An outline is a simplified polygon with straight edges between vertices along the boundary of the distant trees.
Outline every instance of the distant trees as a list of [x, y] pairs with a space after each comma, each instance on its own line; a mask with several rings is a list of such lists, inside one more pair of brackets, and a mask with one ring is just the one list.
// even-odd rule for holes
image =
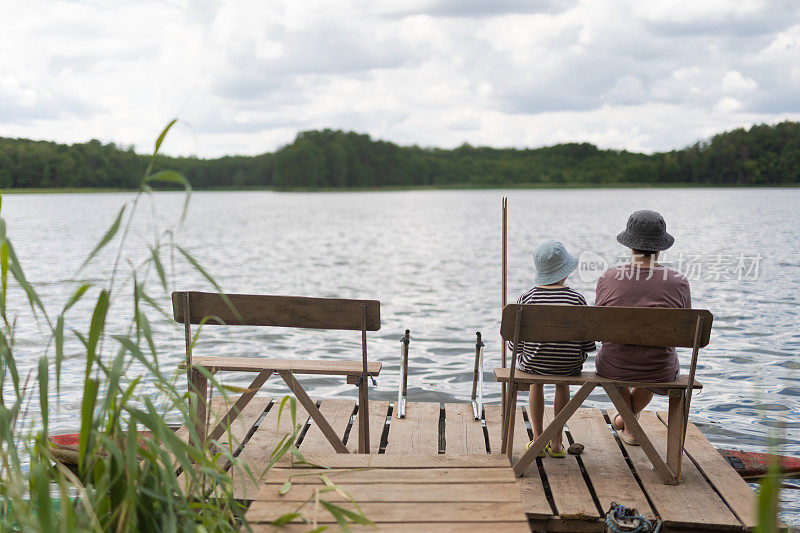
[[[390, 142], [371, 139], [369, 135], [327, 129], [300, 132], [292, 143], [274, 152], [255, 156], [229, 156], [213, 159], [159, 157], [158, 166], [182, 171], [196, 188], [231, 187], [319, 188], [442, 185], [535, 185], [641, 183], [695, 183], [723, 185], [772, 185], [800, 183], [800, 123], [784, 122], [776, 125], [760, 125], [719, 134], [683, 149], [649, 155], [613, 150], [602, 150], [589, 143], [570, 143], [535, 149], [498, 149], [464, 144], [451, 150], [413, 146], [402, 147]], [[124, 148], [94, 140], [69, 146], [43, 141], [0, 138], [0, 188], [29, 187], [98, 187], [135, 188], [146, 167], [147, 157], [135, 153], [132, 147]]]

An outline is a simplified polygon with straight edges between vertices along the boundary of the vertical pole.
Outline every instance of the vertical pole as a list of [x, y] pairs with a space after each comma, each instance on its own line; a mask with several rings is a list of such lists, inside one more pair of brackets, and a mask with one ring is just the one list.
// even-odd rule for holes
[[361, 322], [362, 344], [362, 372], [361, 381], [359, 387], [359, 405], [358, 409], [359, 417], [359, 453], [369, 453], [370, 448], [369, 435], [369, 419], [368, 388], [369, 378], [367, 370], [367, 346], [366, 329], [367, 325], [366, 310], [366, 303], [361, 303]]
[[[482, 349], [484, 345], [481, 339], [481, 333], [476, 331], [475, 359], [474, 363], [473, 380], [471, 399], [475, 419], [480, 421], [482, 414]], [[480, 401], [478, 395], [479, 380], [480, 382], [481, 390]]]
[[[507, 204], [508, 198], [503, 195], [501, 204], [502, 208], [502, 271], [501, 294], [501, 313], [507, 302]], [[501, 384], [501, 412], [503, 417], [505, 416], [508, 384]], [[501, 338], [502, 367], [505, 368], [507, 364], [506, 359], [506, 342]], [[505, 420], [501, 420], [501, 428], [505, 422]]]
[[696, 369], [700, 345], [700, 339], [702, 331], [703, 321], [702, 317], [698, 316], [696, 324], [689, 378], [688, 383], [688, 387], [686, 391], [686, 398], [684, 408], [683, 425], [681, 435], [680, 452], [679, 459], [676, 466], [676, 481], [680, 484], [681, 476], [681, 472], [682, 458], [685, 444], [685, 440], [688, 423], [690, 406], [695, 378]]
[[407, 393], [408, 369], [408, 362], [410, 338], [410, 330], [406, 328], [404, 335], [401, 339], [401, 381], [398, 393], [398, 400], [396, 408], [396, 412], [397, 418], [405, 418], [405, 412]]

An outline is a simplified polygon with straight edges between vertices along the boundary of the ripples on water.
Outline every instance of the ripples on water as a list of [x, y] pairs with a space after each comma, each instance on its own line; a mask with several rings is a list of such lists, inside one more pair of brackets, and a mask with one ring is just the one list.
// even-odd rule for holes
[[[409, 396], [411, 401], [467, 401], [471, 390], [475, 332], [482, 331], [486, 345], [486, 400], [500, 400], [490, 369], [499, 362], [500, 230], [500, 190], [333, 193], [213, 192], [193, 194], [188, 218], [177, 239], [231, 292], [380, 299], [383, 328], [369, 336], [370, 359], [383, 361], [384, 369], [371, 398], [396, 399], [400, 337], [406, 328], [411, 329]], [[647, 208], [662, 212], [676, 241], [673, 251], [708, 265], [691, 280], [693, 306], [710, 309], [716, 315], [711, 343], [701, 353], [698, 376], [706, 388], [692, 399], [692, 418], [713, 444], [763, 452], [769, 435], [780, 436], [781, 452], [800, 456], [800, 329], [798, 325], [800, 262], [796, 232], [800, 224], [800, 189], [609, 189], [605, 190], [512, 190], [509, 195], [509, 302], [530, 287], [533, 267], [530, 252], [542, 239], [559, 239], [576, 255], [589, 249], [614, 264], [625, 249], [614, 240], [632, 210]], [[128, 194], [6, 195], [2, 211], [17, 253], [48, 308], [55, 313], [73, 289], [80, 264], [109, 225]], [[320, 332], [273, 329], [207, 327], [196, 353], [279, 357], [360, 358], [360, 334], [351, 332]], [[177, 219], [183, 199], [180, 193], [158, 193], [154, 198], [154, 213], [145, 201], [130, 240], [134, 264], [145, 257], [144, 243], [154, 236], [153, 219], [163, 227]], [[83, 360], [66, 361], [60, 408], [50, 416], [53, 431], [76, 430]], [[24, 371], [33, 367], [48, 339], [31, 321], [21, 321], [17, 339], [18, 364]], [[184, 357], [182, 328], [164, 319], [154, 324], [165, 368], [173, 367]], [[711, 271], [714, 262], [734, 269], [738, 255], [760, 258], [757, 278], [738, 281]], [[333, 379], [308, 377], [303, 380], [312, 395], [355, 397], [355, 388]], [[208, 284], [178, 260], [174, 266], [175, 290], [209, 290]], [[109, 250], [83, 275], [98, 281], [109, 274], [113, 251]], [[800, 522], [800, 491], [786, 491], [790, 522]], [[595, 284], [573, 274], [567, 283], [593, 301]], [[90, 299], [71, 316], [78, 317], [66, 328], [88, 329]], [[117, 307], [108, 318], [116, 331], [124, 330], [127, 311]], [[591, 394], [589, 402], [599, 407], [611, 406], [603, 394]], [[264, 389], [275, 394], [286, 393], [275, 381]], [[665, 409], [665, 401], [657, 398], [651, 407]], [[238, 375], [230, 381], [247, 382], [250, 376]], [[685, 369], [689, 355], [685, 350], [680, 354]], [[584, 368], [594, 368], [591, 355]]]

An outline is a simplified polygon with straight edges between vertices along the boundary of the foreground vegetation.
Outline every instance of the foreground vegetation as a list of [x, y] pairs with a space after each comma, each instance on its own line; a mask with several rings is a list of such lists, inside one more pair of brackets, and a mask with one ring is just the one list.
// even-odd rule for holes
[[[603, 186], [633, 184], [690, 184], [750, 186], [800, 184], [800, 122], [784, 122], [776, 125], [760, 125], [719, 134], [683, 149], [649, 155], [615, 150], [602, 150], [589, 143], [573, 143], [535, 149], [499, 149], [464, 145], [452, 150], [407, 146], [371, 139], [368, 135], [330, 130], [300, 132], [292, 143], [274, 152], [255, 156], [230, 156], [214, 159], [161, 157], [159, 167], [178, 170], [197, 188], [345, 188], [481, 186]], [[136, 189], [149, 160], [130, 147], [125, 149], [95, 140], [69, 146], [50, 142], [0, 138], [0, 189], [25, 188], [101, 188]]]
[[[172, 240], [185, 216], [191, 188], [184, 177], [173, 171], [154, 172], [154, 152], [135, 197], [124, 203], [115, 219], [74, 277], [74, 289], [53, 315], [54, 300], [44, 301], [27, 278], [0, 217], [0, 531], [67, 532], [148, 532], [241, 531], [245, 505], [233, 498], [232, 481], [223, 464], [250, 471], [232, 453], [230, 447], [204, 440], [191, 428], [187, 439], [179, 437], [166, 422], [168, 416], [188, 428], [196, 427], [191, 402], [196, 400], [186, 389], [185, 374], [159, 367], [159, 346], [163, 341], [153, 337], [152, 321], [170, 317], [162, 303], [170, 302], [169, 263], [181, 258], [219, 291], [217, 283], [188, 252]], [[156, 232], [146, 257], [127, 252], [127, 237], [137, 208], [157, 182], [181, 186], [187, 191], [184, 210], [176, 224]], [[77, 472], [56, 461], [49, 443], [51, 411], [59, 404], [61, 385], [78, 371], [83, 379], [79, 413], [73, 413], [80, 428]], [[266, 461], [268, 468], [287, 453], [304, 462], [295, 445], [303, 425], [297, 423], [295, 399], [287, 396], [279, 403], [279, 416], [291, 417], [294, 431], [284, 436]], [[29, 349], [16, 347], [17, 332], [24, 328], [29, 332], [37, 327], [50, 341], [31, 368], [24, 369], [36, 356]], [[345, 509], [322, 498], [320, 502], [344, 528], [350, 521], [370, 525], [364, 514]], [[106, 260], [112, 261], [108, 278], [87, 275], [87, 266]], [[213, 395], [223, 395], [234, 388], [226, 388], [203, 369]], [[302, 518], [302, 509], [275, 520], [278, 524]], [[130, 316], [128, 323], [106, 320], [111, 316]], [[229, 432], [219, 440], [238, 445]], [[173, 122], [159, 136], [156, 153]], [[332, 483], [319, 491], [342, 491]], [[177, 467], [184, 473], [180, 480], [176, 474]]]

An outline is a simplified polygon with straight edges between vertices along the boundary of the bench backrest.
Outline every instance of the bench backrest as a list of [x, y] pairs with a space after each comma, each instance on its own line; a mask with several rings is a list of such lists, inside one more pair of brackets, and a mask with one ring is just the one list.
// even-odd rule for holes
[[699, 346], [704, 348], [709, 342], [713, 316], [708, 310], [638, 307], [614, 307], [534, 304], [511, 304], [504, 307], [502, 316], [501, 335], [506, 340], [514, 340], [518, 309], [522, 308], [519, 340], [536, 342], [581, 341], [608, 341], [626, 344], [673, 347], [693, 347], [698, 318], [703, 318], [699, 339]]
[[188, 294], [188, 323], [197, 324], [207, 318], [206, 324], [269, 326], [319, 329], [346, 330], [362, 330], [362, 303], [366, 312], [366, 331], [376, 331], [380, 329], [380, 302], [376, 300], [358, 300], [259, 295], [225, 294], [198, 292], [173, 292], [172, 297], [174, 319], [178, 322], [185, 323], [184, 302]]

